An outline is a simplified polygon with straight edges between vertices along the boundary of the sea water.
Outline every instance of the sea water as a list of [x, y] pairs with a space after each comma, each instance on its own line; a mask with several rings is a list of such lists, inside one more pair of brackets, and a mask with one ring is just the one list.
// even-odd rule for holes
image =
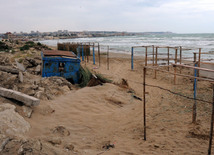
[[[198, 48], [202, 48], [202, 52], [208, 52], [213, 53], [213, 56], [212, 54], [206, 55], [202, 55], [202, 58], [208, 60], [206, 61], [210, 61], [214, 62], [214, 38], [214, 34], [210, 34], [206, 33], [208, 34], [149, 34], [145, 35], [125, 36], [101, 37], [89, 38], [81, 38], [69, 39], [49, 40], [45, 40], [40, 42], [43, 43], [47, 45], [56, 46], [59, 41], [59, 43], [68, 42], [99, 42], [101, 49], [105, 50], [104, 46], [109, 46], [111, 50], [109, 52], [124, 53], [131, 54], [131, 47], [134, 46], [146, 46], [144, 45], [167, 46], [174, 47], [181, 46], [186, 49], [193, 49], [191, 50], [184, 50], [182, 53], [182, 57], [188, 57], [193, 58], [193, 52], [199, 52]], [[144, 55], [145, 53], [145, 48], [135, 48], [134, 50], [134, 54], [137, 55]], [[159, 49], [158, 51], [161, 53], [167, 53], [167, 49]], [[173, 55], [175, 53], [174, 49], [170, 49], [170, 55]], [[148, 48], [148, 52], [152, 52], [152, 48]], [[179, 50], [178, 53], [179, 55]]]

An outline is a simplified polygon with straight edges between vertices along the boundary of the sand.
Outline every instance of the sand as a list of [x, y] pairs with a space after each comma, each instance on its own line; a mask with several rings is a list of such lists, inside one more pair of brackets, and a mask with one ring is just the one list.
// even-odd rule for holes
[[[198, 102], [198, 111], [197, 124], [192, 124], [192, 105], [194, 101], [177, 96], [160, 89], [151, 87], [146, 87], [147, 95], [146, 94], [147, 118], [147, 140], [144, 142], [143, 121], [143, 102], [132, 97], [135, 95], [142, 98], [143, 86], [142, 87], [143, 77], [143, 68], [144, 62], [139, 57], [135, 59], [134, 70], [131, 70], [130, 55], [114, 54], [110, 53], [110, 69], [107, 71], [106, 60], [106, 55], [102, 55], [101, 62], [101, 66], [92, 64], [92, 57], [88, 63], [82, 62], [82, 65], [87, 67], [92, 70], [114, 81], [114, 83], [108, 83], [93, 87], [87, 87], [77, 90], [73, 90], [50, 101], [41, 101], [40, 105], [34, 108], [34, 112], [31, 118], [27, 119], [31, 126], [30, 131], [26, 134], [26, 138], [45, 140], [48, 139], [59, 139], [54, 142], [53, 147], [61, 152], [59, 154], [98, 155], [130, 155], [153, 154], [206, 154], [208, 147], [208, 138], [210, 122], [211, 105]], [[159, 86], [193, 97], [192, 80], [182, 78], [178, 78], [177, 85], [173, 85], [173, 76], [158, 72], [157, 79], [152, 78], [154, 73], [148, 70], [146, 83]], [[198, 85], [199, 88], [198, 93], [201, 98], [211, 101], [211, 83], [201, 81]], [[115, 85], [120, 83], [122, 79], [126, 79], [129, 85], [128, 88]], [[68, 144], [71, 144], [72, 149], [66, 149]]]

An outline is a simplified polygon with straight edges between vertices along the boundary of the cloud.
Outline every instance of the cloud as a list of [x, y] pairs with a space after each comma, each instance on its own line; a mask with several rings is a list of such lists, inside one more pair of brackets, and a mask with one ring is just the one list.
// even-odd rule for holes
[[54, 31], [59, 29], [78, 30], [106, 30], [129, 31], [162, 31], [185, 32], [183, 33], [192, 32], [213, 32], [214, 20], [212, 17], [214, 13], [214, 0], [137, 0], [64, 0], [9, 0], [0, 0], [0, 8], [1, 12], [0, 21], [1, 21], [0, 28], [1, 32], [10, 31], [28, 31], [32, 30], [47, 31]]

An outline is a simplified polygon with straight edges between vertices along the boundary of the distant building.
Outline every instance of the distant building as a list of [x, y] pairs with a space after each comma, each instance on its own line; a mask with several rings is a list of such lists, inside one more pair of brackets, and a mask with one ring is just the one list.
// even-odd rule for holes
[[8, 32], [4, 34], [4, 38], [7, 39], [12, 39], [13, 35], [11, 32]]

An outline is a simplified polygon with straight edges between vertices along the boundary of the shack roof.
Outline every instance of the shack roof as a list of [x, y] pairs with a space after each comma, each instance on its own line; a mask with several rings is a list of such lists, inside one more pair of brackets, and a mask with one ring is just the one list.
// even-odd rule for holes
[[44, 56], [64, 56], [69, 57], [76, 58], [78, 57], [74, 54], [72, 53], [74, 52], [67, 51], [53, 50], [44, 50], [43, 52]]

